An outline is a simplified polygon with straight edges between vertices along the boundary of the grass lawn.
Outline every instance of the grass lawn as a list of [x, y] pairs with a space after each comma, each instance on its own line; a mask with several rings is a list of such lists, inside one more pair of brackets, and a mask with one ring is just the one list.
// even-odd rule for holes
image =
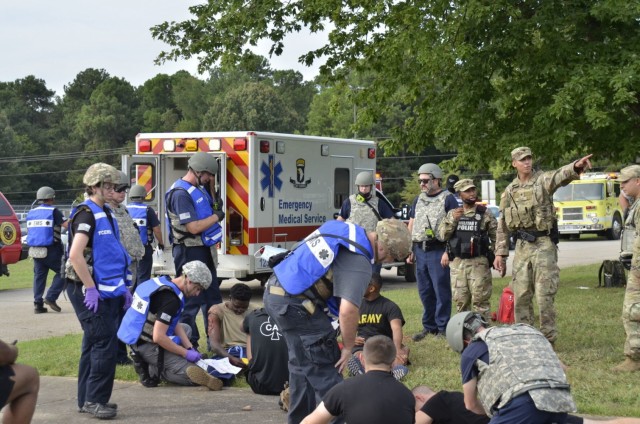
[[[613, 373], [609, 369], [624, 359], [622, 351], [625, 336], [620, 317], [624, 292], [624, 288], [596, 289], [598, 265], [571, 267], [561, 271], [561, 282], [556, 300], [559, 334], [556, 344], [558, 355], [568, 367], [568, 376], [580, 414], [612, 416], [616, 415], [640, 417], [639, 373]], [[386, 290], [383, 286], [383, 294], [401, 306], [406, 320], [405, 330], [405, 342], [411, 349], [411, 361], [410, 372], [404, 382], [410, 388], [419, 384], [426, 384], [437, 390], [461, 390], [459, 355], [449, 349], [445, 339], [429, 337], [420, 342], [413, 342], [409, 336], [421, 329], [420, 321], [422, 308], [415, 289]], [[59, 376], [76, 376], [81, 338], [78, 334], [46, 339], [20, 343], [20, 362], [37, 367], [42, 375]], [[0, 281], [0, 289], [31, 287], [31, 264], [27, 261], [9, 267], [12, 274], [10, 278], [3, 277]], [[501, 293], [509, 278], [494, 280], [492, 304], [495, 311]], [[137, 380], [136, 376], [131, 366], [118, 366], [116, 378], [122, 380]], [[245, 387], [246, 383], [241, 380], [234, 384]]]

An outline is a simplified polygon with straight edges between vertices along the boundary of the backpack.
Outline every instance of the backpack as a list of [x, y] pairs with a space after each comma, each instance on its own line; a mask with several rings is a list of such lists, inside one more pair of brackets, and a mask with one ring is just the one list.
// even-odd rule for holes
[[626, 283], [626, 277], [624, 265], [620, 260], [604, 260], [599, 270], [598, 277], [598, 287], [623, 287]]
[[497, 314], [497, 321], [501, 323], [508, 324], [512, 324], [515, 322], [514, 309], [514, 295], [512, 290], [510, 286], [506, 286], [503, 291], [501, 296]]

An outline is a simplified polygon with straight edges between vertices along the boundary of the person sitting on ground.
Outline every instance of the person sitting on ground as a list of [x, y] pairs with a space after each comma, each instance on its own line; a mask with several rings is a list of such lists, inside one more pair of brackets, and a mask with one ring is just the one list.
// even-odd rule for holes
[[380, 294], [382, 282], [379, 274], [373, 274], [364, 296], [364, 300], [361, 305], [359, 316], [358, 328], [353, 355], [348, 365], [350, 376], [364, 373], [362, 354], [363, 347], [367, 339], [376, 335], [384, 335], [392, 339], [396, 348], [397, 354], [392, 365], [394, 377], [401, 379], [408, 373], [407, 367], [409, 354], [409, 348], [402, 344], [403, 336], [402, 328], [405, 322], [402, 312], [398, 305], [394, 302]]
[[10, 345], [0, 339], [0, 410], [6, 405], [3, 414], [2, 422], [6, 424], [13, 423], [27, 423], [31, 422], [36, 406], [39, 389], [39, 373], [35, 368], [21, 364], [15, 364], [19, 353], [15, 343]]
[[[464, 396], [462, 392], [453, 392], [443, 391], [435, 392], [427, 386], [422, 385], [414, 388], [412, 392], [415, 398], [416, 424], [489, 424], [490, 418], [485, 415], [478, 415], [466, 409], [464, 402]], [[617, 418], [605, 420], [595, 420], [568, 414], [566, 424], [595, 424], [600, 423], [623, 424], [640, 424], [640, 419], [630, 418]]]
[[243, 330], [246, 334], [248, 366], [246, 373], [246, 380], [254, 393], [266, 395], [279, 395], [283, 389], [289, 375], [288, 368], [288, 355], [286, 343], [276, 324], [271, 319], [264, 309], [260, 308], [248, 314], [243, 322]]
[[246, 349], [246, 335], [243, 331], [243, 322], [246, 316], [255, 309], [257, 309], [255, 305], [250, 305], [252, 294], [251, 288], [247, 285], [243, 283], [235, 283], [230, 290], [230, 298], [228, 301], [214, 305], [208, 311], [208, 333], [212, 351], [217, 357], [228, 358], [231, 364], [238, 367], [246, 367], [246, 362], [242, 360], [247, 358]]
[[391, 375], [391, 368], [397, 353], [393, 342], [388, 336], [379, 335], [369, 338], [363, 347], [366, 374], [347, 379], [330, 389], [316, 409], [302, 421], [302, 424], [317, 424], [328, 423], [335, 417], [340, 416], [350, 424], [393, 424], [413, 423], [415, 401], [410, 391]]
[[127, 312], [118, 331], [118, 338], [130, 346], [133, 352], [134, 366], [140, 377], [141, 383], [147, 387], [156, 387], [161, 379], [176, 384], [185, 386], [196, 385], [205, 386], [211, 390], [220, 390], [223, 385], [222, 381], [210, 375], [196, 364], [203, 356], [194, 348], [190, 340], [191, 328], [186, 323], [179, 324], [186, 298], [198, 295], [209, 287], [212, 281], [210, 269], [202, 262], [196, 260], [183, 264], [181, 275], [172, 279], [165, 276], [154, 278], [138, 285], [134, 295], [132, 305]]

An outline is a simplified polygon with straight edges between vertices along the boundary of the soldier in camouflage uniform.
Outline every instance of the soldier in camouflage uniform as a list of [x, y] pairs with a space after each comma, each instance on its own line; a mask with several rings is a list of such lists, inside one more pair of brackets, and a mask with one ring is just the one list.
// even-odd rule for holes
[[[375, 231], [377, 223], [382, 219], [393, 218], [393, 212], [386, 202], [380, 202], [378, 198], [373, 191], [374, 183], [373, 173], [366, 171], [362, 171], [356, 176], [355, 183], [357, 189], [357, 193], [350, 196], [343, 203], [339, 214], [337, 220], [353, 223], [362, 227], [368, 232]], [[373, 264], [373, 273], [380, 273], [381, 269], [381, 264]]]
[[408, 227], [412, 237], [413, 245], [413, 252], [407, 260], [408, 263], [416, 263], [416, 271], [418, 291], [424, 310], [422, 318], [422, 331], [413, 335], [413, 341], [419, 341], [425, 338], [427, 334], [438, 335], [443, 335], [451, 313], [451, 295], [449, 262], [446, 250], [446, 242], [439, 237], [438, 230], [440, 224], [449, 211], [457, 208], [458, 204], [452, 193], [442, 188], [443, 173], [438, 165], [432, 163], [422, 164], [418, 171], [421, 194], [417, 196], [412, 205]]
[[491, 423], [513, 423], [517, 422], [538, 423], [564, 423], [567, 419], [567, 413], [576, 411], [576, 407], [571, 395], [569, 385], [561, 363], [550, 344], [538, 330], [525, 324], [487, 328], [487, 324], [480, 315], [472, 312], [461, 312], [452, 317], [447, 326], [447, 340], [451, 348], [462, 355], [461, 361], [464, 401], [466, 408], [474, 413], [491, 417]]
[[633, 251], [623, 305], [622, 319], [626, 334], [626, 339], [624, 347], [625, 361], [614, 368], [614, 371], [640, 371], [640, 237], [638, 237], [638, 228], [640, 228], [640, 203], [638, 199], [640, 195], [640, 165], [634, 165], [623, 168], [618, 179], [621, 183], [621, 187], [624, 194], [636, 198], [631, 206], [625, 224], [623, 238], [632, 237]]
[[438, 230], [440, 238], [448, 241], [448, 250], [453, 300], [456, 304], [457, 312], [472, 311], [479, 313], [487, 322], [490, 318], [490, 300], [492, 292], [492, 280], [491, 269], [496, 240], [497, 220], [483, 205], [476, 205], [477, 197], [477, 191], [476, 187], [471, 179], [462, 179], [454, 184], [454, 189], [458, 193], [463, 203], [462, 207], [449, 211]]
[[531, 150], [527, 147], [518, 147], [511, 152], [513, 166], [517, 171], [517, 176], [507, 187], [501, 197], [497, 236], [496, 258], [493, 267], [504, 276], [506, 269], [506, 259], [509, 253], [509, 233], [514, 232], [517, 238], [513, 268], [512, 286], [515, 300], [515, 322], [534, 325], [533, 297], [535, 294], [540, 314], [540, 330], [551, 343], [555, 342], [557, 336], [554, 300], [559, 285], [559, 269], [557, 263], [557, 248], [550, 237], [555, 218], [552, 195], [559, 187], [579, 178], [579, 174], [591, 168], [590, 155], [556, 170], [547, 172], [533, 171]]

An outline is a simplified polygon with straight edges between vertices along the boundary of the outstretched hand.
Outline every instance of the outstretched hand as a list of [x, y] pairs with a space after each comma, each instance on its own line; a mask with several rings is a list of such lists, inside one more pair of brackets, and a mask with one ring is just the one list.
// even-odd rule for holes
[[582, 172], [584, 172], [592, 168], [591, 164], [590, 159], [593, 155], [594, 154], [590, 154], [575, 162], [574, 167]]

